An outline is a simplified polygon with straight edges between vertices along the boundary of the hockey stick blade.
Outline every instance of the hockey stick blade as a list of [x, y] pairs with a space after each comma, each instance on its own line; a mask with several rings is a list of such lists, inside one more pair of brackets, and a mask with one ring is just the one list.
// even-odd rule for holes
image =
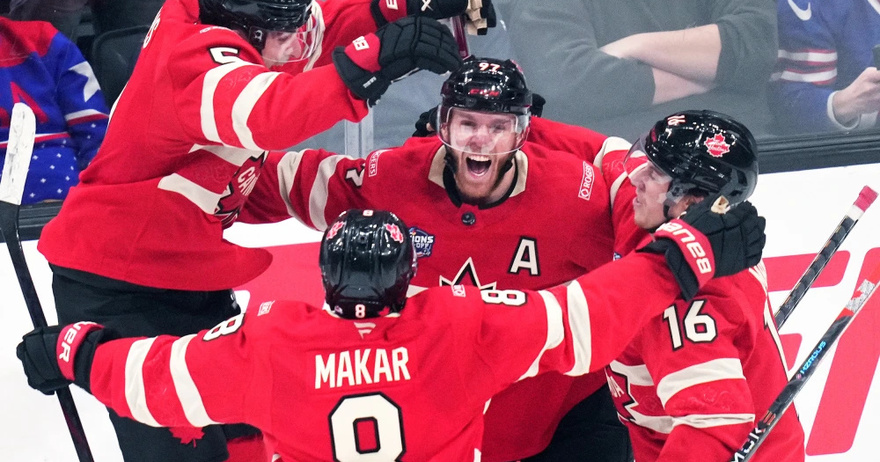
[[775, 314], [776, 329], [781, 328], [800, 301], [818, 277], [860, 218], [876, 199], [879, 194], [868, 186], [864, 186], [860, 192], [858, 197], [819, 252], [790, 292]]
[[34, 144], [35, 134], [35, 117], [33, 111], [25, 103], [15, 103], [11, 115], [7, 151], [2, 173], [0, 177], [0, 201], [16, 205], [20, 205]]
[[[35, 118], [31, 109], [23, 103], [16, 103], [12, 111], [9, 140], [0, 183], [0, 230], [6, 243], [15, 272], [30, 316], [34, 327], [45, 327], [47, 323], [29, 271], [21, 244], [18, 222], [19, 210], [33, 149], [35, 134]], [[69, 388], [55, 391], [76, 452], [80, 462], [94, 462], [76, 407]]]
[[745, 443], [731, 458], [729, 462], [748, 462], [783, 414], [790, 406], [807, 381], [811, 377], [826, 354], [840, 337], [856, 316], [867, 303], [880, 281], [880, 266], [877, 266], [858, 286], [850, 299], [798, 369], [796, 374], [791, 378], [768, 409], [764, 416], [750, 432]]

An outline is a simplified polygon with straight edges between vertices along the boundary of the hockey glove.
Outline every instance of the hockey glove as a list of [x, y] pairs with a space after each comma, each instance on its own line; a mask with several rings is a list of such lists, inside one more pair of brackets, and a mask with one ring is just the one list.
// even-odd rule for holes
[[65, 326], [51, 326], [38, 328], [23, 336], [22, 342], [17, 346], [16, 353], [23, 366], [29, 385], [47, 395], [72, 383], [90, 392], [90, 374], [93, 358], [97, 347], [107, 332], [101, 325], [91, 322], [79, 322]]
[[469, 6], [468, 0], [371, 0], [371, 12], [376, 23], [379, 27], [407, 16], [424, 16], [436, 19], [441, 19], [465, 14]]
[[702, 285], [712, 278], [735, 274], [759, 263], [766, 238], [764, 233], [765, 219], [757, 215], [757, 211], [751, 203], [744, 202], [723, 213], [717, 213], [711, 210], [712, 198], [708, 198], [698, 204], [692, 205], [685, 214], [660, 226], [654, 233], [654, 241], [639, 250], [664, 254], [670, 269], [678, 282], [685, 300], [692, 299]]
[[417, 70], [424, 69], [439, 74], [458, 69], [462, 62], [457, 45], [448, 28], [435, 20], [423, 17], [407, 17], [384, 26], [375, 33], [360, 37], [346, 47], [337, 47], [333, 54], [333, 61], [340, 76], [355, 96], [366, 101], [372, 107], [385, 92], [392, 81], [400, 79]]
[[414, 137], [428, 137], [436, 135], [436, 131], [434, 126], [436, 123], [438, 107], [436, 106], [427, 111], [423, 112], [415, 124], [415, 132], [411, 135]]
[[473, 35], [486, 35], [488, 28], [496, 27], [497, 19], [495, 10], [491, 0], [469, 0], [467, 10], [465, 15], [467, 19], [465, 26], [467, 33]]

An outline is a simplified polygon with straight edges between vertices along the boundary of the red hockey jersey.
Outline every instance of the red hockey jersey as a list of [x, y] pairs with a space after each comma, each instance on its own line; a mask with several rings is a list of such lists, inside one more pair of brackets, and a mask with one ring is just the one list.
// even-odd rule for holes
[[[600, 174], [588, 160], [527, 142], [516, 156], [516, 178], [511, 195], [497, 206], [483, 208], [454, 201], [444, 187], [445, 149], [437, 138], [412, 138], [402, 147], [376, 151], [362, 160], [311, 150], [270, 157], [265, 168], [279, 171], [277, 176], [263, 178], [257, 187], [290, 192], [288, 203], [268, 204], [254, 200], [244, 209], [245, 216], [253, 212], [255, 221], [274, 220], [280, 214], [297, 216], [308, 225], [322, 229], [348, 207], [392, 210], [408, 225], [419, 259], [419, 269], [410, 288], [411, 294], [428, 287], [459, 284], [471, 285], [486, 289], [542, 289], [571, 280], [612, 260], [613, 232], [610, 217], [608, 191]], [[493, 399], [486, 414], [485, 461], [511, 461], [535, 454], [547, 446], [560, 419], [576, 404], [605, 384], [604, 374], [572, 378], [554, 372], [516, 384]], [[255, 196], [271, 197], [268, 193]]]
[[72, 189], [58, 216], [44, 228], [38, 247], [50, 263], [146, 286], [187, 290], [219, 290], [241, 285], [266, 269], [272, 257], [263, 249], [243, 249], [221, 239], [223, 228], [234, 222], [259, 176], [268, 150], [285, 149], [328, 128], [341, 119], [358, 120], [368, 112], [365, 102], [354, 98], [336, 72], [329, 55], [335, 45], [343, 45], [362, 34], [376, 29], [366, 0], [330, 0], [321, 3], [325, 28], [322, 53], [313, 70], [295, 75], [267, 70], [258, 51], [230, 29], [198, 24], [198, 0], [170, 0], [162, 7], [147, 36], [133, 75], [114, 108], [104, 143], [89, 168], [82, 173], [80, 185]]
[[[660, 254], [636, 254], [599, 269], [571, 284], [544, 291], [484, 290], [461, 286], [430, 289], [410, 298], [403, 312], [383, 318], [346, 320], [298, 302], [267, 301], [209, 330], [180, 338], [167, 336], [145, 339], [120, 339], [99, 346], [90, 375], [91, 393], [121, 415], [155, 426], [200, 426], [221, 422], [244, 422], [260, 427], [272, 447], [287, 462], [342, 460], [461, 461], [478, 460], [485, 401], [516, 379], [549, 370], [574, 374], [598, 369], [618, 355], [640, 326], [674, 299], [680, 290]], [[639, 292], [617, 281], [635, 278], [640, 280]]]
[[[787, 382], [782, 349], [768, 302], [765, 267], [761, 264], [749, 270], [709, 282], [690, 303], [679, 300], [647, 323], [621, 355], [605, 369], [620, 419], [629, 427], [636, 460], [640, 462], [728, 461], [745, 441], [757, 418], [761, 418]], [[751, 460], [758, 462], [795, 462], [804, 460], [804, 433], [793, 407], [785, 413]]]

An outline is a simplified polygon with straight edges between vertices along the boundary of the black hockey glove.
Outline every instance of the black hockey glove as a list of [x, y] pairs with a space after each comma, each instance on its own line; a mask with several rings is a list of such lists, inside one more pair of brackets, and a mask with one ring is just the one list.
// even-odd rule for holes
[[424, 17], [407, 17], [384, 26], [375, 33], [360, 37], [346, 47], [337, 47], [333, 53], [333, 61], [340, 76], [355, 96], [373, 106], [386, 91], [391, 82], [402, 78], [415, 71], [423, 69], [439, 74], [458, 69], [462, 62], [457, 45], [448, 28], [435, 20]]
[[532, 92], [532, 105], [530, 109], [531, 116], [541, 117], [543, 112], [544, 105], [546, 104], [546, 99], [539, 94]]
[[90, 373], [93, 359], [98, 344], [109, 339], [105, 338], [107, 331], [103, 326], [90, 322], [79, 322], [65, 326], [53, 326], [38, 328], [23, 336], [22, 342], [18, 344], [16, 351], [17, 356], [22, 363], [29, 385], [47, 395], [52, 393], [73, 383], [90, 392]]
[[732, 208], [725, 213], [717, 213], [711, 210], [712, 198], [708, 198], [698, 204], [692, 205], [683, 216], [663, 224], [654, 233], [655, 241], [638, 250], [664, 254], [670, 269], [678, 282], [684, 299], [689, 300], [695, 296], [700, 287], [712, 278], [735, 274], [759, 263], [766, 238], [764, 233], [765, 219], [759, 216], [754, 206], [746, 201]]
[[436, 19], [442, 19], [465, 14], [469, 4], [468, 0], [371, 0], [371, 12], [378, 27], [408, 16], [424, 16]]
[[434, 126], [437, 121], [437, 115], [438, 107], [435, 106], [427, 111], [423, 112], [415, 124], [415, 132], [411, 135], [414, 137], [428, 137], [436, 135], [436, 129]]

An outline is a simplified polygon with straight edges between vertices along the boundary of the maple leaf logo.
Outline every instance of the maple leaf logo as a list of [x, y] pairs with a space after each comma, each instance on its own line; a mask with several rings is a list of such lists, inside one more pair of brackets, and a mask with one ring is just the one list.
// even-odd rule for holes
[[721, 157], [730, 151], [730, 145], [725, 140], [723, 135], [719, 133], [714, 136], [714, 137], [706, 139], [704, 143], [710, 155], [714, 157]]

